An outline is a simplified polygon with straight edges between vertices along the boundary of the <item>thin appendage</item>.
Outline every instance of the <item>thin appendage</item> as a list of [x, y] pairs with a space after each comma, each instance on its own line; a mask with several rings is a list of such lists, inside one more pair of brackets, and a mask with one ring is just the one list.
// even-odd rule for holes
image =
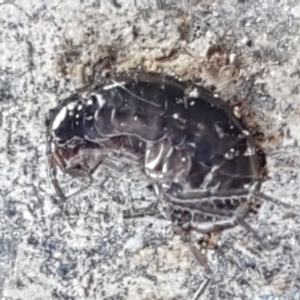
[[177, 195], [173, 197], [169, 194], [170, 199], [176, 199], [178, 202], [185, 203], [188, 201], [192, 202], [207, 201], [207, 198], [216, 198], [220, 197], [222, 198], [235, 196], [234, 197], [248, 196], [249, 194], [249, 190], [243, 189], [235, 189], [233, 192], [232, 190], [226, 191], [218, 191], [220, 190], [215, 191], [212, 189], [193, 189], [193, 190], [186, 192], [181, 192]]
[[271, 245], [260, 236], [257, 232], [257, 231], [252, 228], [246, 221], [242, 219], [238, 219], [238, 224], [242, 226], [247, 232], [252, 233], [255, 238], [264, 249], [268, 251], [272, 250], [272, 249]]
[[218, 222], [205, 223], [194, 226], [192, 224], [191, 228], [202, 233], [209, 233], [221, 231], [223, 230], [232, 228], [238, 225], [241, 225], [247, 232], [251, 233], [254, 237], [264, 249], [268, 251], [272, 249], [271, 245], [262, 238], [245, 220], [249, 212], [249, 208], [247, 204], [243, 202], [236, 211], [234, 217], [231, 218], [227, 220], [217, 221]]
[[278, 199], [272, 197], [262, 193], [258, 192], [254, 191], [256, 192], [253, 192], [253, 196], [261, 200], [262, 200], [273, 203], [277, 205], [285, 207], [291, 209], [299, 209], [297, 207], [283, 202]]
[[55, 190], [55, 191], [59, 198], [62, 202], [65, 202], [67, 198], [64, 194], [64, 193], [56, 177], [57, 175], [57, 164], [55, 158], [50, 154], [48, 154], [48, 164], [47, 168], [48, 178], [50, 178], [50, 181]]
[[197, 291], [194, 295], [192, 299], [193, 300], [200, 300], [200, 297], [204, 294], [206, 290], [213, 280], [214, 276], [213, 272], [209, 266], [207, 260], [206, 255], [201, 253], [201, 250], [200, 250], [193, 245], [189, 245], [189, 249], [192, 254], [197, 261], [204, 269], [204, 276], [205, 278], [203, 282], [200, 286]]
[[[232, 191], [228, 191], [196, 190], [180, 193], [176, 196], [169, 194], [165, 194], [165, 201], [178, 210], [185, 210], [190, 211], [192, 218], [190, 224], [190, 229], [203, 233], [207, 233], [216, 232], [232, 228], [238, 225], [240, 225], [250, 233], [251, 233], [264, 249], [268, 250], [272, 250], [272, 246], [263, 239], [245, 220], [250, 211], [253, 211], [252, 203], [254, 199], [271, 202], [277, 205], [280, 205], [290, 209], [295, 208], [272, 197], [266, 195], [254, 189], [248, 190], [243, 189]], [[209, 202], [218, 199], [223, 199], [227, 196], [230, 198], [238, 198], [243, 196], [247, 198], [247, 202], [241, 204], [237, 209], [232, 217], [232, 211], [226, 211], [226, 209], [217, 209], [217, 207], [205, 205]], [[207, 222], [197, 222], [196, 218], [197, 214], [207, 214], [211, 216], [224, 217], [226, 219]]]
[[[235, 212], [235, 216], [228, 220], [215, 222], [212, 222], [208, 225], [203, 224], [193, 227], [192, 225], [190, 229], [198, 231], [202, 233], [210, 233], [215, 231], [219, 231], [230, 228], [234, 227], [239, 224], [254, 236], [259, 242], [262, 247], [267, 250], [271, 250], [271, 246], [266, 242], [262, 238], [245, 220], [245, 219], [249, 212], [249, 208], [247, 204], [243, 202]], [[204, 280], [191, 300], [200, 300], [204, 294], [208, 287], [214, 280], [214, 274], [211, 268], [209, 267], [206, 255], [201, 253], [201, 249], [199, 249], [192, 245], [189, 245], [189, 249], [195, 258], [204, 269]]]
[[200, 286], [196, 293], [194, 295], [192, 299], [193, 300], [198, 300], [202, 299], [200, 297], [203, 295], [207, 288], [210, 284], [212, 280], [213, 279], [207, 278], [205, 278], [205, 279], [201, 285]]
[[64, 202], [70, 197], [66, 197], [57, 179], [52, 177], [51, 182], [54, 188], [57, 195], [62, 202]]
[[206, 228], [202, 228], [198, 226], [192, 229], [194, 229], [198, 231], [207, 233], [221, 231], [227, 229], [232, 228], [238, 225], [241, 225], [247, 232], [251, 233], [254, 237], [260, 244], [263, 248], [267, 250], [271, 250], [271, 246], [265, 241], [263, 239], [245, 220], [249, 212], [249, 208], [247, 204], [245, 203], [240, 205], [238, 209], [236, 211], [234, 217], [228, 220], [220, 221], [212, 223], [208, 226]]
[[236, 217], [233, 217], [227, 220], [224, 220], [212, 222], [203, 222], [202, 224], [198, 224], [195, 222], [193, 223], [192, 221], [191, 225], [191, 229], [202, 233], [209, 233], [218, 232], [235, 227], [238, 223]]
[[[206, 234], [207, 233], [219, 232], [228, 229], [233, 228], [238, 225], [240, 225], [244, 228], [256, 238], [263, 248], [267, 250], [272, 250], [269, 244], [265, 242], [262, 238], [245, 220], [249, 213], [252, 205], [251, 200], [252, 195], [249, 200], [245, 203], [241, 203], [238, 207], [234, 212], [229, 212], [226, 216], [226, 210], [219, 210], [212, 207], [207, 207], [199, 205], [197, 207], [194, 202], [189, 203], [189, 201], [183, 204], [179, 199], [179, 203], [173, 197], [172, 202], [174, 209], [189, 211], [191, 217], [187, 226], [187, 229]], [[200, 222], [197, 219], [198, 214], [203, 215], [207, 214], [213, 218], [213, 216], [220, 217], [224, 217], [223, 219], [219, 220], [204, 221]]]
[[56, 177], [52, 177], [51, 180], [52, 184], [54, 187], [56, 193], [59, 198], [62, 202], [64, 202], [81, 193], [88, 188], [93, 184], [93, 178], [89, 176], [90, 182], [83, 187], [78, 191], [75, 192], [70, 195], [66, 196], [63, 191]]
[[[232, 212], [225, 209], [220, 209], [214, 206], [214, 201], [224, 201], [227, 199], [231, 199], [239, 202], [240, 203], [246, 201], [240, 201], [243, 199], [251, 199], [251, 194], [248, 190], [242, 189], [237, 189], [239, 190], [229, 191], [230, 192], [224, 191], [198, 190], [193, 190], [190, 192], [186, 192], [178, 193], [178, 195], [174, 195], [167, 193], [164, 194], [164, 200], [168, 203], [174, 207], [190, 210], [191, 212], [195, 212], [206, 213], [215, 215], [220, 216], [225, 216], [229, 217], [232, 216]], [[210, 202], [212, 205], [206, 205]]]
[[131, 166], [126, 166], [120, 167], [113, 162], [114, 161], [109, 160], [105, 160], [102, 162], [102, 166], [107, 169], [111, 171], [117, 175], [120, 176], [124, 175], [129, 171], [130, 167]]
[[[92, 175], [102, 162], [102, 160], [98, 160], [100, 161], [88, 172], [81, 169], [77, 170], [76, 168], [65, 168], [64, 164], [61, 157], [56, 155], [51, 154], [49, 158], [48, 159], [48, 171], [50, 178], [52, 184], [54, 188], [56, 193], [61, 201], [64, 202], [69, 199], [81, 193], [92, 185], [93, 181]], [[91, 181], [85, 186], [79, 190], [68, 196], [65, 195], [58, 180], [57, 179], [57, 166], [61, 169], [63, 173], [78, 177], [88, 177]]]
[[150, 205], [143, 209], [140, 209], [138, 210], [133, 207], [130, 209], [130, 213], [133, 213], [129, 215], [124, 215], [123, 217], [124, 221], [125, 219], [129, 220], [130, 219], [134, 219], [136, 220], [140, 218], [141, 219], [148, 217], [152, 217], [154, 216], [158, 217], [161, 216], [161, 213], [157, 212], [156, 205], [157, 204], [150, 204]]
[[85, 186], [81, 188], [77, 191], [66, 197], [68, 198], [65, 199], [70, 199], [75, 196], [80, 194], [87, 189], [92, 186], [93, 182], [93, 179], [90, 175], [89, 178], [90, 182], [85, 185]]
[[202, 233], [209, 233], [216, 232], [235, 227], [239, 222], [239, 220], [243, 220], [248, 215], [249, 211], [248, 205], [243, 203], [237, 209], [233, 217], [229, 218], [228, 220], [224, 220], [212, 222], [207, 222], [200, 224], [191, 224], [192, 229], [193, 229]]
[[209, 266], [208, 263], [206, 255], [202, 254], [200, 249], [193, 245], [189, 245], [189, 249], [193, 255], [194, 257], [200, 264], [204, 269], [204, 273], [205, 277], [211, 277], [213, 274], [213, 272]]

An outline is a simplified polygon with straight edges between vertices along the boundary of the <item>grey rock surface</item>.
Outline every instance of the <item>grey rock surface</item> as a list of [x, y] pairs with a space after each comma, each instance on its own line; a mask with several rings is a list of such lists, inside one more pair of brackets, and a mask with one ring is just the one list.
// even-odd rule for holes
[[[258, 214], [248, 222], [275, 248], [271, 251], [262, 250], [256, 239], [239, 227], [225, 232], [216, 237], [217, 250], [208, 250], [208, 255], [217, 278], [221, 279], [220, 283], [211, 286], [203, 299], [258, 299], [262, 300], [289, 299], [300, 300], [300, 253], [299, 244], [300, 232], [298, 207], [300, 179], [300, 120], [299, 72], [300, 50], [299, 36], [300, 18], [300, 1], [279, 0], [243, 1], [232, 0], [214, 1], [137, 1], [65, 0], [59, 1], [34, 0], [30, 1], [7, 1], [0, 3], [0, 189], [0, 291], [2, 300], [99, 299], [190, 299], [203, 280], [202, 268], [194, 261], [185, 245], [173, 233], [169, 222], [160, 216], [123, 219], [132, 206], [145, 207], [157, 201], [152, 191], [146, 189], [143, 179], [135, 174], [116, 175], [100, 169], [93, 186], [61, 206], [47, 178], [45, 117], [50, 108], [55, 107], [58, 100], [102, 76], [135, 68], [165, 73], [212, 88], [225, 100], [241, 101], [251, 113], [265, 136], [263, 146], [268, 158], [268, 178], [263, 187], [263, 192], [295, 207], [292, 209], [266, 201]], [[71, 180], [69, 184], [70, 192], [82, 187], [81, 181]]]

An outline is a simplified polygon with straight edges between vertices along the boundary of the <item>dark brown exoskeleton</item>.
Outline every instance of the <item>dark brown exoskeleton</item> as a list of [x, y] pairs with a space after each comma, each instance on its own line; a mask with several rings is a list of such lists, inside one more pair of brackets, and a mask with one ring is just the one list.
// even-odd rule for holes
[[[263, 196], [259, 193], [265, 171], [265, 156], [256, 144], [250, 133], [232, 112], [232, 108], [220, 99], [214, 97], [208, 92], [189, 83], [183, 83], [158, 74], [136, 73], [128, 75], [121, 75], [107, 81], [81, 94], [75, 94], [64, 100], [52, 111], [47, 125], [49, 166], [51, 179], [58, 194], [62, 200], [66, 200], [56, 176], [57, 165], [65, 173], [78, 176], [91, 176], [99, 165], [117, 170], [115, 162], [121, 161], [123, 166], [130, 168], [137, 165], [159, 189], [160, 199], [164, 202], [167, 214], [175, 229], [186, 241], [190, 241], [190, 232], [210, 233], [233, 227], [239, 224], [256, 235], [245, 220], [248, 214], [256, 211]], [[192, 252], [205, 269], [207, 277], [193, 299], [200, 297], [212, 279], [212, 273], [204, 257], [195, 246], [189, 246]]]

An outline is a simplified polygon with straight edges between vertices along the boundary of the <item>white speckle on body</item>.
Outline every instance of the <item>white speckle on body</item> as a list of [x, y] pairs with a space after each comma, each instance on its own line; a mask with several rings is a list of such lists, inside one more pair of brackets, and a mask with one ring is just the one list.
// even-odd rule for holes
[[162, 173], [164, 173], [164, 174], [168, 172], [169, 170], [169, 163], [167, 160], [163, 165], [162, 169]]
[[233, 154], [231, 153], [227, 153], [229, 152], [225, 153], [224, 157], [229, 160], [232, 160], [233, 158]]
[[[199, 96], [199, 90], [196, 88], [195, 88], [189, 93], [189, 97], [194, 98], [200, 97]], [[193, 100], [191, 103], [194, 102]], [[192, 103], [191, 105], [193, 105]]]
[[255, 154], [255, 149], [253, 147], [249, 147], [249, 145], [244, 153], [244, 156], [251, 156]]
[[196, 148], [196, 144], [194, 142], [190, 142], [186, 144], [188, 145], [188, 146], [195, 149]]
[[125, 85], [125, 82], [119, 82], [115, 81], [111, 84], [107, 85], [103, 87], [103, 90], [109, 90], [114, 88], [117, 87], [121, 86], [121, 87]]
[[52, 130], [54, 130], [58, 128], [63, 121], [64, 121], [67, 114], [67, 108], [65, 107], [63, 107], [57, 115], [52, 125]]
[[113, 109], [111, 113], [111, 119], [110, 117], [111, 121], [112, 123], [115, 117], [116, 109]]
[[218, 134], [219, 137], [222, 138], [225, 136], [224, 132], [222, 128], [216, 124], [214, 124], [215, 129]]
[[74, 109], [76, 105], [76, 103], [74, 102], [72, 102], [67, 105], [67, 109], [71, 111], [74, 110]]
[[148, 169], [153, 170], [158, 164], [160, 162], [163, 151], [163, 147], [161, 147], [159, 152], [154, 159], [150, 160], [151, 150], [152, 149], [148, 149], [146, 150], [145, 161], [145, 168]]

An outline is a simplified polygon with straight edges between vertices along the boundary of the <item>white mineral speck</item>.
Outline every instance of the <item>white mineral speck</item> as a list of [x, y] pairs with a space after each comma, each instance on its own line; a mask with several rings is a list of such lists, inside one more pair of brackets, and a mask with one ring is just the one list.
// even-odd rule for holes
[[138, 250], [143, 248], [144, 242], [143, 237], [141, 236], [135, 236], [127, 240], [126, 244], [124, 246], [123, 250], [137, 251]]

